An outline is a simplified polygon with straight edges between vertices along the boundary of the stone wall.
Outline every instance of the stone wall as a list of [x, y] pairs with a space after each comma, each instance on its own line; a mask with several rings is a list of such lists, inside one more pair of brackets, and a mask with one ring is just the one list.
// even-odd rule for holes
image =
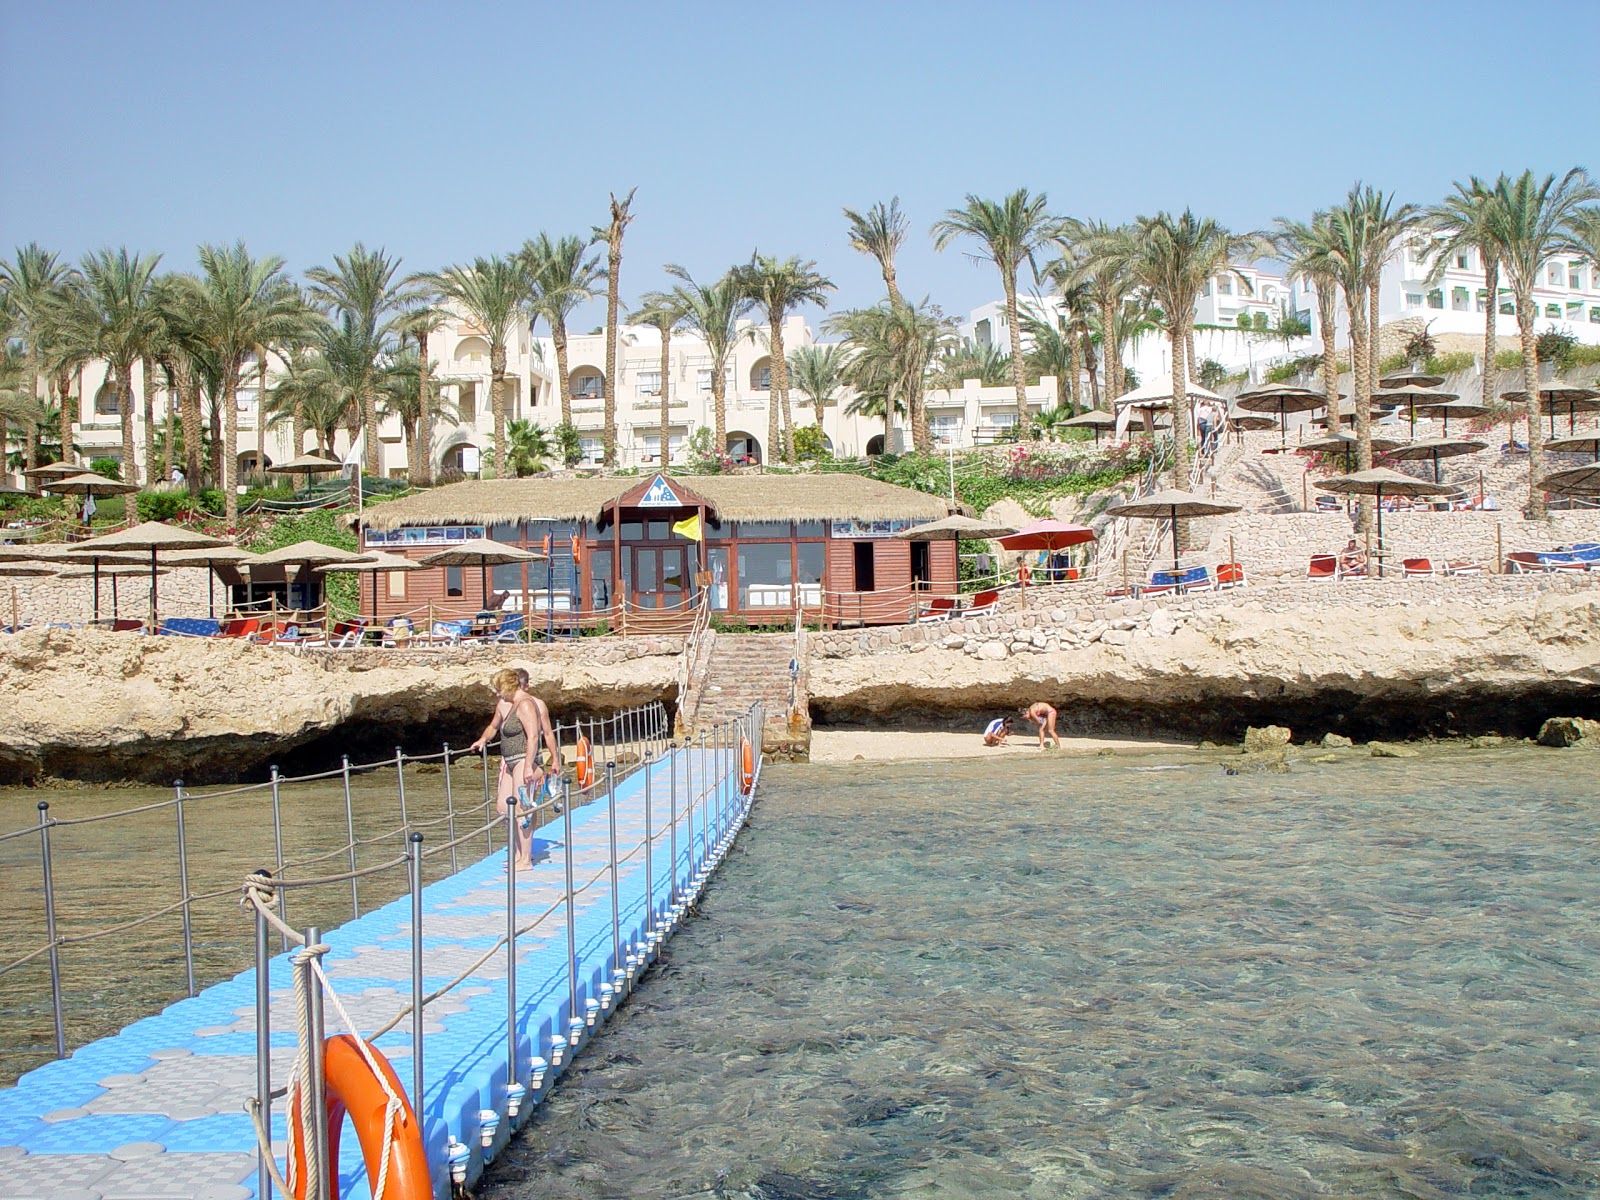
[[[94, 585], [92, 578], [67, 580], [54, 576], [37, 578], [0, 579], [0, 624], [10, 625], [12, 616], [9, 584], [15, 583], [19, 618], [23, 624], [82, 623], [92, 620]], [[207, 570], [186, 568], [175, 569], [157, 578], [159, 610], [170, 615], [203, 615], [208, 611]], [[148, 615], [149, 581], [147, 576], [123, 576], [117, 582], [117, 613], [124, 618], [141, 619]], [[111, 579], [102, 575], [100, 615], [106, 620], [113, 616], [113, 595]], [[224, 587], [217, 584], [218, 604], [224, 603]]]

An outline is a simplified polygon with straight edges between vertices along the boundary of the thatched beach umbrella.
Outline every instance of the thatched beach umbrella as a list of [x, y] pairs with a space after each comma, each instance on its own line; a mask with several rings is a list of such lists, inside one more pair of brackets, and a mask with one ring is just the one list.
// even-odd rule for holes
[[18, 562], [0, 562], [0, 577], [10, 580], [11, 602], [11, 631], [21, 629], [16, 580], [20, 578], [40, 578], [49, 576], [54, 573], [52, 568], [42, 563]]
[[1089, 410], [1062, 422], [1062, 426], [1077, 428], [1087, 427], [1092, 430], [1097, 445], [1102, 430], [1114, 430], [1117, 423], [1116, 417], [1110, 413], [1099, 410]]
[[893, 535], [896, 539], [914, 541], [990, 540], [1003, 537], [1018, 532], [1014, 527], [995, 522], [991, 522], [968, 517], [962, 514], [953, 514], [947, 517], [901, 531]]
[[1238, 408], [1257, 413], [1276, 413], [1280, 430], [1280, 445], [1286, 445], [1286, 418], [1289, 413], [1309, 412], [1326, 406], [1327, 400], [1323, 394], [1301, 387], [1283, 384], [1274, 384], [1242, 393], [1237, 397], [1235, 402]]
[[1230, 427], [1239, 431], [1259, 431], [1280, 428], [1280, 423], [1278, 419], [1270, 416], [1244, 413], [1229, 413], [1227, 417]]
[[[1580, 412], [1590, 413], [1600, 411], [1600, 391], [1576, 385], [1559, 382], [1553, 382], [1539, 387], [1540, 411], [1550, 417], [1550, 436], [1555, 437], [1555, 420], [1557, 415], [1567, 415], [1569, 419], [1569, 434], [1575, 432], [1575, 415]], [[1516, 403], [1527, 404], [1529, 394], [1524, 390], [1502, 392], [1501, 398]]]
[[282, 548], [257, 554], [246, 565], [250, 571], [253, 585], [255, 572], [263, 568], [282, 567], [287, 580], [292, 570], [297, 569], [303, 577], [309, 577], [314, 570], [336, 564], [356, 564], [370, 561], [370, 555], [355, 552], [312, 540], [305, 540]]
[[1486, 448], [1486, 443], [1463, 439], [1436, 438], [1432, 439], [1419, 439], [1396, 446], [1386, 452], [1390, 458], [1403, 461], [1423, 461], [1432, 459], [1435, 483], [1441, 482], [1439, 461], [1444, 458], [1476, 453]]
[[310, 476], [343, 470], [343, 463], [321, 457], [315, 454], [302, 454], [287, 462], [267, 467], [265, 473], [287, 475], [301, 474], [307, 476], [306, 487], [310, 485]]
[[1449, 423], [1451, 419], [1468, 419], [1487, 415], [1490, 409], [1484, 405], [1467, 400], [1448, 400], [1433, 404], [1418, 404], [1414, 411], [1422, 416], [1442, 420], [1443, 426], [1442, 436], [1449, 437]]
[[1404, 405], [1408, 408], [1411, 437], [1415, 436], [1416, 414], [1419, 406], [1426, 407], [1454, 401], [1459, 398], [1456, 394], [1437, 391], [1435, 386], [1423, 386], [1412, 382], [1390, 387], [1380, 386], [1380, 390], [1373, 393], [1371, 399], [1374, 403], [1383, 404], [1393, 407]]
[[[488, 566], [530, 562], [548, 557], [542, 553], [529, 551], [487, 539], [472, 539], [418, 560], [425, 566], [464, 567], [476, 564], [480, 567], [483, 609], [489, 608]], [[526, 613], [526, 593], [524, 593], [524, 610]]]
[[87, 527], [93, 514], [93, 497], [133, 493], [139, 490], [137, 486], [108, 478], [92, 472], [87, 472], [53, 479], [41, 483], [41, 490], [66, 495], [79, 495], [85, 497], [81, 517], [82, 523]]
[[1401, 370], [1382, 376], [1378, 382], [1379, 389], [1384, 390], [1408, 387], [1435, 388], [1443, 384], [1445, 377], [1420, 371]]
[[1600, 465], [1591, 464], [1565, 469], [1552, 473], [1539, 481], [1538, 486], [1544, 491], [1566, 496], [1585, 497], [1600, 497]]
[[369, 573], [372, 578], [372, 614], [376, 617], [378, 604], [377, 589], [377, 578], [380, 573], [426, 569], [423, 562], [380, 551], [366, 551], [367, 562], [336, 563], [314, 568], [321, 573]]
[[1600, 433], [1595, 434], [1571, 436], [1547, 441], [1544, 448], [1548, 451], [1560, 453], [1587, 453], [1600, 462]]
[[[1369, 470], [1318, 482], [1314, 485], [1320, 490], [1343, 495], [1369, 495], [1375, 497], [1377, 506], [1377, 533], [1379, 550], [1382, 551], [1382, 501], [1385, 495], [1392, 497], [1439, 495], [1451, 491], [1448, 486], [1420, 480], [1388, 468], [1374, 468]], [[1379, 576], [1384, 572], [1380, 553]]]
[[1221, 503], [1182, 490], [1167, 489], [1118, 505], [1114, 505], [1105, 510], [1111, 516], [1145, 519], [1169, 519], [1172, 523], [1173, 539], [1174, 571], [1180, 570], [1177, 522], [1179, 518], [1211, 516], [1240, 511], [1241, 505]]
[[73, 557], [88, 555], [126, 554], [147, 552], [150, 577], [150, 620], [152, 629], [158, 628], [156, 575], [157, 569], [157, 552], [163, 550], [181, 550], [210, 549], [227, 545], [224, 540], [159, 521], [148, 521], [136, 526], [70, 546], [64, 553]]
[[[1341, 432], [1334, 432], [1317, 439], [1301, 443], [1299, 449], [1325, 453], [1342, 453], [1345, 457], [1345, 470], [1349, 471], [1352, 464], [1352, 457], [1358, 446], [1358, 439], [1353, 435]], [[1374, 453], [1386, 453], [1403, 444], [1392, 440], [1374, 437], [1371, 442]]]
[[28, 495], [26, 489], [17, 488], [0, 477], [0, 495]]
[[51, 463], [36, 467], [24, 469], [22, 473], [25, 477], [40, 481], [53, 480], [77, 475], [85, 471], [82, 466], [69, 463], [61, 460]]
[[215, 600], [214, 587], [218, 566], [231, 566], [238, 569], [253, 561], [255, 556], [239, 548], [225, 545], [218, 548], [175, 552], [163, 556], [160, 561], [164, 566], [179, 567], [205, 567], [208, 571], [208, 615], [215, 619]]

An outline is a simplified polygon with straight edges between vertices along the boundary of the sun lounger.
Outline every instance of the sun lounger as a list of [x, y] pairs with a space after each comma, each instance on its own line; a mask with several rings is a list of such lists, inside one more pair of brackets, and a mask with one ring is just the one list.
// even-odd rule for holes
[[1432, 577], [1436, 572], [1433, 564], [1429, 558], [1407, 558], [1402, 561], [1402, 576], [1407, 578], [1419, 576], [1424, 577]]
[[1178, 582], [1180, 590], [1186, 593], [1196, 591], [1209, 591], [1215, 589], [1215, 581], [1208, 567], [1202, 565], [1187, 569], [1180, 574]]
[[1315, 502], [1315, 509], [1320, 512], [1334, 512], [1341, 511], [1343, 507], [1342, 503], [1332, 495], [1317, 495]]
[[1172, 571], [1156, 571], [1151, 574], [1149, 581], [1141, 590], [1141, 596], [1160, 595], [1180, 591], [1181, 573]]
[[1242, 564], [1236, 562], [1219, 564], [1217, 569], [1215, 579], [1216, 590], [1224, 590], [1232, 588], [1249, 586], [1246, 572]]
[[1506, 557], [1506, 565], [1509, 573], [1545, 573], [1548, 569], [1542, 556], [1536, 552], [1519, 551], [1510, 553]]
[[168, 636], [210, 637], [219, 636], [220, 624], [216, 619], [196, 618], [168, 618], [162, 621], [158, 634]]
[[1316, 580], [1336, 580], [1339, 576], [1339, 560], [1334, 554], [1316, 554], [1311, 556], [1307, 569], [1306, 578]]
[[224, 638], [250, 638], [256, 634], [261, 623], [255, 618], [241, 618], [226, 621], [216, 636]]
[[975, 594], [970, 605], [960, 611], [958, 615], [963, 618], [968, 617], [990, 615], [997, 609], [1000, 595], [999, 590], [988, 590]]
[[926, 602], [926, 606], [919, 611], [915, 619], [915, 623], [936, 623], [948, 621], [957, 611], [954, 597], [935, 597]]
[[1443, 564], [1442, 571], [1447, 576], [1481, 575], [1486, 573], [1486, 567], [1481, 563], [1474, 561], [1454, 561]]

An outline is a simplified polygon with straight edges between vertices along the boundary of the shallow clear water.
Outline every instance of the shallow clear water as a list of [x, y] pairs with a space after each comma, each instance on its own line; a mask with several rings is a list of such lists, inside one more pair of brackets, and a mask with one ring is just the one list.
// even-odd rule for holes
[[1600, 872], [1598, 755], [1521, 749], [1300, 766], [1292, 776], [1224, 776], [1215, 760], [1151, 771], [1187, 759], [1092, 759], [770, 768], [751, 822], [692, 923], [491, 1172], [481, 1197], [1236, 1197], [1592, 1196], [1600, 1184]]

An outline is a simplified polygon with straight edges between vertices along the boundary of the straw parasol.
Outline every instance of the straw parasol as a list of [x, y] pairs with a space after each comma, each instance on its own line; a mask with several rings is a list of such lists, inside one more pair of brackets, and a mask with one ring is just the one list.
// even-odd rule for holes
[[948, 517], [901, 531], [893, 535], [896, 539], [921, 541], [988, 540], [1007, 536], [1018, 532], [1014, 527], [995, 522], [983, 521], [960, 514], [953, 514]]
[[[1448, 486], [1417, 479], [1388, 468], [1375, 468], [1369, 470], [1317, 482], [1315, 486], [1321, 490], [1344, 495], [1369, 495], [1375, 497], [1377, 504], [1377, 533], [1379, 549], [1382, 550], [1382, 499], [1386, 496], [1420, 496], [1445, 494], [1451, 490]], [[1378, 574], [1382, 575], [1382, 560], [1380, 556]]]
[[1486, 443], [1463, 439], [1437, 438], [1433, 439], [1419, 439], [1396, 446], [1386, 452], [1390, 458], [1405, 461], [1419, 461], [1431, 459], [1433, 463], [1435, 484], [1441, 482], [1439, 462], [1440, 458], [1453, 457], [1476, 453], [1486, 448]]
[[1394, 406], [1404, 405], [1408, 407], [1412, 438], [1415, 436], [1416, 413], [1419, 406], [1427, 407], [1457, 400], [1456, 394], [1437, 391], [1435, 386], [1424, 386], [1414, 383], [1406, 383], [1390, 387], [1380, 386], [1380, 390], [1372, 394], [1372, 402]]
[[489, 593], [487, 570], [488, 565], [502, 565], [527, 562], [545, 558], [545, 554], [525, 550], [487, 539], [474, 539], [421, 558], [420, 563], [427, 566], [463, 567], [475, 564], [480, 567], [482, 591], [482, 608], [487, 609]]
[[[1334, 432], [1314, 440], [1301, 443], [1297, 449], [1328, 453], [1343, 453], [1345, 457], [1345, 466], [1347, 473], [1351, 466], [1351, 458], [1358, 446], [1359, 440], [1353, 435], [1341, 432]], [[1386, 453], [1403, 444], [1391, 440], [1373, 437], [1371, 441], [1372, 450], [1376, 453]]]
[[[75, 552], [75, 548], [61, 543], [33, 543], [0, 547], [0, 561], [24, 561], [58, 568], [65, 564], [82, 566], [88, 563], [98, 576], [99, 568], [115, 566], [139, 565], [144, 561], [141, 556], [132, 554], [112, 554], [96, 552], [85, 554]], [[99, 620], [100, 598], [99, 580], [96, 576], [93, 594], [93, 619]]]
[[138, 486], [107, 478], [92, 471], [58, 478], [41, 483], [41, 490], [55, 493], [85, 496], [85, 501], [81, 515], [83, 525], [88, 526], [93, 513], [92, 503], [93, 497], [133, 493], [139, 491]]
[[364, 563], [370, 561], [370, 555], [354, 552], [312, 540], [304, 540], [285, 547], [257, 554], [246, 565], [252, 574], [252, 586], [255, 571], [267, 567], [283, 567], [287, 575], [293, 569], [298, 569], [304, 576], [319, 568], [337, 564]]
[[1180, 570], [1177, 520], [1182, 517], [1198, 517], [1218, 515], [1239, 511], [1241, 506], [1217, 502], [1195, 494], [1175, 489], [1168, 489], [1150, 494], [1119, 505], [1114, 505], [1105, 510], [1110, 515], [1118, 517], [1171, 520], [1173, 528], [1174, 571]]
[[[1550, 417], [1550, 437], [1555, 436], [1555, 419], [1558, 414], [1566, 414], [1569, 419], [1569, 434], [1575, 432], [1575, 417], [1578, 412], [1600, 412], [1600, 391], [1580, 386], [1558, 382], [1539, 387], [1540, 411]], [[1526, 390], [1501, 392], [1501, 399], [1526, 404], [1529, 396]]]
[[1264, 415], [1240, 413], [1230, 413], [1227, 418], [1230, 424], [1234, 429], [1242, 431], [1258, 431], [1279, 428], [1280, 424], [1279, 419]]
[[20, 578], [40, 578], [54, 574], [53, 569], [41, 563], [15, 562], [0, 562], [0, 577], [8, 578], [11, 582], [11, 603], [12, 619], [10, 628], [14, 631], [21, 628], [16, 580]]
[[1452, 418], [1459, 419], [1468, 419], [1487, 415], [1490, 410], [1484, 405], [1467, 400], [1448, 400], [1433, 404], [1418, 404], [1415, 408], [1415, 412], [1427, 417], [1443, 420], [1443, 436], [1449, 437], [1449, 422]]
[[1600, 465], [1590, 464], [1565, 469], [1553, 473], [1540, 480], [1538, 485], [1542, 490], [1560, 495], [1584, 497], [1600, 497]]
[[1587, 453], [1600, 462], [1600, 433], [1595, 434], [1572, 436], [1547, 441], [1544, 448], [1548, 451], [1560, 453]]
[[339, 471], [343, 469], [343, 464], [314, 454], [301, 454], [287, 462], [267, 467], [265, 473], [287, 475], [301, 474], [307, 476], [307, 487], [312, 475]]
[[24, 495], [28, 494], [25, 489], [17, 488], [0, 477], [0, 495]]
[[1444, 377], [1423, 372], [1406, 370], [1394, 372], [1381, 377], [1378, 382], [1380, 390], [1409, 387], [1436, 388], [1444, 383]]
[[1102, 430], [1114, 430], [1117, 422], [1113, 414], [1099, 410], [1090, 410], [1062, 422], [1061, 426], [1077, 428], [1086, 427], [1092, 429], [1097, 445]]
[[1327, 398], [1322, 394], [1306, 388], [1284, 384], [1274, 384], [1239, 394], [1235, 402], [1238, 408], [1253, 412], [1277, 414], [1281, 437], [1280, 445], [1286, 444], [1286, 418], [1289, 413], [1309, 412], [1326, 406]]
[[83, 473], [84, 467], [59, 460], [52, 463], [36, 467], [24, 469], [21, 474], [31, 479], [44, 480], [63, 478]]
[[334, 563], [314, 569], [323, 573], [369, 573], [372, 577], [372, 613], [376, 618], [378, 605], [377, 588], [377, 577], [380, 573], [426, 569], [421, 561], [379, 551], [366, 551], [367, 561], [351, 563]]
[[228, 545], [222, 539], [159, 521], [147, 521], [131, 528], [101, 536], [70, 546], [64, 553], [69, 556], [123, 554], [147, 551], [150, 577], [150, 620], [152, 629], [158, 628], [156, 576], [158, 551], [210, 549]]
[[208, 569], [208, 615], [215, 619], [215, 605], [214, 586], [218, 565], [230, 565], [241, 569], [254, 560], [255, 556], [239, 548], [225, 545], [209, 550], [181, 551], [165, 555], [160, 561], [164, 566], [179, 567], [203, 567]]

